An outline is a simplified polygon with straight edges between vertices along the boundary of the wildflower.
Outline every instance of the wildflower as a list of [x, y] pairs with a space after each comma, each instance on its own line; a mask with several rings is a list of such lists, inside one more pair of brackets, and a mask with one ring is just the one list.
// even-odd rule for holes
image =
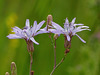
[[17, 38], [25, 39], [27, 41], [33, 42], [38, 45], [39, 45], [39, 43], [35, 41], [34, 36], [39, 35], [37, 34], [47, 33], [47, 31], [43, 29], [40, 29], [45, 22], [46, 21], [43, 21], [38, 24], [37, 25], [37, 21], [34, 21], [33, 27], [31, 26], [30, 28], [30, 24], [29, 19], [26, 20], [26, 24], [24, 28], [25, 29], [20, 29], [20, 28], [16, 26], [13, 28], [12, 27], [13, 31], [11, 31], [16, 33], [14, 34], [9, 34], [7, 37], [10, 39], [19, 39]]
[[[72, 36], [76, 35], [83, 43], [86, 43], [86, 41], [85, 41], [77, 34], [75, 33], [85, 30], [89, 30], [90, 32], [90, 29], [87, 29], [90, 27], [86, 26], [82, 26], [85, 24], [75, 24], [74, 25], [75, 21], [76, 18], [73, 19], [71, 23], [70, 24], [67, 18], [66, 19], [64, 24], [64, 28], [61, 27], [61, 26], [54, 22], [52, 22], [52, 26], [56, 29], [49, 29], [49, 31], [53, 32], [51, 33], [60, 34], [58, 35], [63, 34], [66, 36], [68, 42], [69, 41], [70, 43]], [[77, 28], [77, 26], [78, 26], [78, 27]]]

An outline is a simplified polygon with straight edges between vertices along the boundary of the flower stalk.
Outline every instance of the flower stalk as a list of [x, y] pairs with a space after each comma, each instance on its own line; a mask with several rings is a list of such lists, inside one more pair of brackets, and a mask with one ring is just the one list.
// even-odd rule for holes
[[32, 67], [33, 59], [33, 52], [30, 52], [30, 75], [33, 75], [32, 71]]
[[55, 39], [54, 48], [54, 69], [56, 66], [56, 41]]
[[33, 42], [30, 40], [27, 41], [25, 38], [27, 45], [27, 49], [30, 55], [30, 70], [29, 75], [32, 75], [32, 69], [33, 59], [33, 55], [34, 49]]
[[57, 68], [63, 63], [67, 54], [67, 52], [68, 54], [70, 50], [68, 49], [66, 49], [65, 52], [65, 54], [61, 61], [60, 61], [52, 71], [50, 74], [51, 75], [52, 75]]
[[[54, 42], [51, 36], [51, 31], [49, 34], [49, 37], [53, 46], [54, 50], [54, 69], [56, 66], [56, 39], [54, 37]], [[47, 18], [47, 31], [52, 28], [52, 23], [51, 23], [53, 20], [52, 15], [48, 15]]]
[[66, 55], [62, 58], [62, 59], [56, 66], [55, 68], [54, 66], [54, 68], [50, 74], [51, 75], [53, 75], [54, 71], [62, 64], [65, 59]]
[[49, 37], [53, 46], [54, 50], [54, 69], [56, 66], [56, 40], [53, 41], [53, 40], [49, 34]]

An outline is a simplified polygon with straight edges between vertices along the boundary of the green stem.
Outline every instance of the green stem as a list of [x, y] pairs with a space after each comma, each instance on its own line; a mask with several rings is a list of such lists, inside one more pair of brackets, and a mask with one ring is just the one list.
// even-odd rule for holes
[[56, 66], [56, 41], [55, 39], [54, 51], [54, 69]]
[[50, 74], [51, 75], [52, 75], [57, 68], [62, 64], [65, 59], [66, 55], [62, 58], [62, 59], [52, 71]]
[[56, 39], [54, 44], [52, 37], [51, 39], [51, 35], [49, 35], [49, 37], [53, 46], [54, 50], [54, 69], [56, 66]]

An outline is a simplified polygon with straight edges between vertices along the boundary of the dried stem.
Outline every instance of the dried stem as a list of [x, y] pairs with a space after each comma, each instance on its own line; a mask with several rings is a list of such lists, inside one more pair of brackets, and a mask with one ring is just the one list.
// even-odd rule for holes
[[53, 74], [56, 69], [60, 66], [65, 59], [66, 55], [65, 55], [62, 59], [52, 71], [50, 74], [51, 75]]

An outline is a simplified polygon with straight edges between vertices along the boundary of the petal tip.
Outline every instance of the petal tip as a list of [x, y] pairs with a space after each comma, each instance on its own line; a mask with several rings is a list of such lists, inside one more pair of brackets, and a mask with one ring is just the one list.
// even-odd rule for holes
[[29, 21], [29, 19], [26, 19], [26, 23], [30, 22]]
[[39, 43], [36, 44], [39, 45]]

